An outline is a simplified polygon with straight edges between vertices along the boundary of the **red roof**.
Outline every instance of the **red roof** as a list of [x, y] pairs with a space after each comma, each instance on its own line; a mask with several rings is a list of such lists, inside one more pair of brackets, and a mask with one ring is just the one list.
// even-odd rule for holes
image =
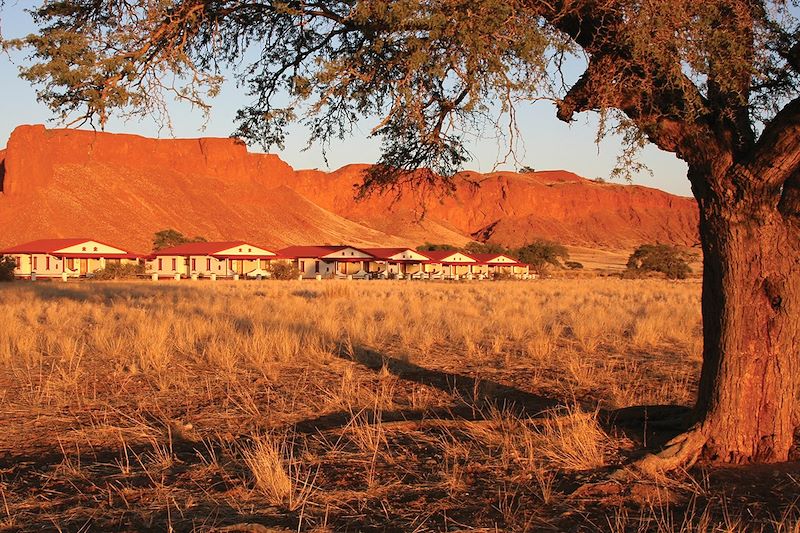
[[469, 253], [468, 256], [473, 258], [482, 263], [488, 264], [500, 257], [504, 257], [512, 260], [513, 263], [506, 262], [496, 263], [494, 264], [503, 264], [511, 266], [516, 265], [520, 265], [520, 263], [512, 257], [506, 254], [498, 253], [493, 254], [481, 253]]
[[[420, 252], [411, 248], [364, 248], [361, 250], [371, 255], [377, 259], [386, 260], [390, 259], [393, 255], [401, 254], [406, 251], [411, 251], [419, 254], [427, 259], [428, 257], [427, 253]], [[414, 262], [417, 260], [409, 259], [401, 259], [397, 262], [408, 261]]]
[[[325, 245], [318, 245], [314, 246], [290, 246], [278, 251], [281, 256], [294, 259], [301, 258], [321, 258], [344, 249], [349, 248], [359, 251], [371, 256], [366, 250], [347, 245], [337, 245], [333, 246]], [[370, 258], [353, 258], [359, 260], [368, 259]]]
[[457, 250], [437, 250], [433, 251], [426, 251], [422, 253], [430, 258], [429, 262], [434, 263], [455, 263], [459, 264], [470, 263], [467, 261], [446, 261], [444, 260], [453, 255], [459, 254], [474, 260], [474, 259], [471, 255], [461, 252]]
[[[43, 239], [17, 245], [0, 251], [0, 254], [52, 254], [59, 250], [89, 242], [93, 242], [122, 250], [122, 248], [91, 238], [64, 238], [60, 239]], [[108, 253], [110, 254], [100, 254], [104, 257], [109, 256], [122, 256], [122, 254]], [[140, 255], [125, 251], [126, 255], [137, 256]], [[78, 251], [76, 257], [85, 257], [87, 254], [81, 254]]]
[[[153, 252], [152, 256], [181, 256], [196, 255], [201, 256], [214, 255], [232, 248], [241, 247], [245, 247], [266, 249], [243, 241], [216, 241], [214, 242], [200, 242], [188, 243], [161, 249]], [[242, 254], [247, 253], [253, 256], [252, 251], [248, 252], [243, 251]], [[273, 257], [268, 255], [261, 256], [256, 254], [259, 257]]]
[[284, 257], [279, 255], [246, 255], [224, 254], [212, 254], [212, 256], [218, 259], [231, 259], [254, 260], [260, 260], [262, 259], [275, 260], [288, 259]]

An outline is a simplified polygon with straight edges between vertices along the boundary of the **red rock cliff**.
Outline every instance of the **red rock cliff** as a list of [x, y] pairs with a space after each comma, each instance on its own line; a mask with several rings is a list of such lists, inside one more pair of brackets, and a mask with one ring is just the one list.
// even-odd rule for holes
[[595, 183], [563, 170], [520, 174], [504, 172], [483, 175], [466, 171], [458, 176], [455, 195], [443, 198], [422, 198], [410, 191], [397, 200], [392, 196], [376, 196], [360, 203], [354, 200], [354, 185], [360, 181], [365, 165], [349, 165], [330, 173], [313, 170], [295, 171], [275, 155], [250, 153], [239, 140], [219, 138], [163, 140], [79, 130], [46, 129], [42, 126], [19, 126], [12, 134], [4, 154], [0, 150], [0, 225], [0, 247], [33, 238], [85, 235], [105, 239], [139, 250], [148, 250], [153, 232], [169, 227], [208, 238], [247, 238], [271, 247], [291, 243], [344, 242], [395, 245], [433, 241], [460, 244], [476, 238], [515, 246], [541, 236], [570, 244], [622, 248], [653, 241], [690, 245], [697, 241], [697, 211], [693, 200], [646, 187]]

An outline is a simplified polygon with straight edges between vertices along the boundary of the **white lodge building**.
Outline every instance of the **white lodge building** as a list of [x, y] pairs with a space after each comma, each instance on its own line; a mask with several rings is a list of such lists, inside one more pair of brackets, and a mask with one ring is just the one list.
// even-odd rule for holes
[[336, 246], [322, 245], [324, 246], [291, 246], [278, 251], [281, 257], [288, 259], [299, 269], [301, 277], [305, 279], [313, 279], [318, 276], [322, 278], [344, 278], [351, 277], [356, 279], [369, 277], [369, 263], [375, 259], [372, 255], [365, 251], [354, 247], [342, 245]]
[[478, 261], [466, 254], [458, 251], [451, 251], [438, 250], [423, 252], [431, 258], [426, 262], [425, 271], [431, 279], [455, 279], [473, 274], [477, 274]]
[[366, 248], [362, 250], [372, 255], [375, 259], [369, 264], [369, 271], [372, 277], [383, 278], [395, 277], [402, 278], [408, 277], [415, 278], [421, 278], [424, 273], [424, 264], [431, 259], [423, 253], [410, 248]]
[[224, 242], [195, 242], [162, 249], [155, 252], [147, 258], [147, 271], [160, 277], [203, 277], [230, 278], [235, 276], [253, 278], [269, 278], [269, 263], [279, 258], [277, 254], [264, 248], [242, 241], [226, 241]]
[[93, 272], [105, 268], [107, 264], [114, 262], [122, 264], [137, 264], [141, 256], [117, 247], [91, 239], [77, 238], [35, 240], [0, 251], [0, 255], [12, 257], [16, 263], [15, 276], [22, 278], [54, 278], [91, 276]]
[[503, 254], [469, 253], [470, 256], [478, 261], [480, 265], [479, 269], [474, 269], [473, 273], [478, 272], [486, 276], [503, 275], [509, 275], [515, 277], [525, 276], [529, 274], [529, 266], [516, 260], [513, 258]]

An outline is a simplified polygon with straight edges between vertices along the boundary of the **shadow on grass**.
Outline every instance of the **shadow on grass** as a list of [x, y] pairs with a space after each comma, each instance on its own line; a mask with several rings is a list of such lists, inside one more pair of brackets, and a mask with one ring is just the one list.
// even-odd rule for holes
[[[570, 399], [535, 394], [498, 382], [441, 370], [430, 369], [396, 357], [392, 357], [365, 347], [354, 347], [351, 354], [339, 354], [340, 358], [357, 363], [373, 371], [381, 371], [385, 368], [389, 373], [401, 379], [441, 390], [461, 400], [456, 406], [446, 408], [381, 411], [382, 422], [417, 421], [425, 419], [470, 420], [484, 419], [489, 406], [513, 412], [517, 416], [532, 418], [547, 416], [547, 412], [576, 403]], [[625, 436], [637, 443], [637, 456], [659, 448], [689, 427], [691, 409], [685, 406], [667, 405], [634, 406], [618, 409], [603, 409], [587, 402], [577, 402], [578, 406], [585, 411], [597, 413], [598, 420], [606, 432]], [[302, 421], [296, 425], [297, 431], [304, 433], [327, 430], [346, 425], [351, 420], [353, 412], [341, 411]]]

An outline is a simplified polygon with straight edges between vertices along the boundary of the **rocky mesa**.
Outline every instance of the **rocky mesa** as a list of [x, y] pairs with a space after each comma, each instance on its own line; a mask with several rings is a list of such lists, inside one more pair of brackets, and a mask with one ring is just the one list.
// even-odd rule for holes
[[630, 249], [643, 242], [662, 242], [693, 246], [697, 241], [698, 214], [694, 201], [647, 187], [593, 182], [566, 171], [546, 171], [522, 174], [503, 172], [487, 174], [464, 172], [455, 177], [456, 189], [451, 196], [425, 195], [409, 190], [400, 196], [379, 194], [358, 202], [354, 194], [366, 165], [349, 165], [332, 172], [293, 169], [276, 155], [252, 153], [238, 140], [225, 138], [161, 139], [81, 130], [51, 129], [38, 125], [15, 128], [0, 159], [0, 247], [43, 237], [85, 236], [111, 241], [137, 251], [149, 251], [153, 232], [167, 228], [212, 239], [247, 239], [270, 247], [306, 243], [352, 243], [358, 245], [416, 245], [426, 241], [462, 244], [474, 239], [514, 246], [542, 237], [569, 244], [612, 249]]

